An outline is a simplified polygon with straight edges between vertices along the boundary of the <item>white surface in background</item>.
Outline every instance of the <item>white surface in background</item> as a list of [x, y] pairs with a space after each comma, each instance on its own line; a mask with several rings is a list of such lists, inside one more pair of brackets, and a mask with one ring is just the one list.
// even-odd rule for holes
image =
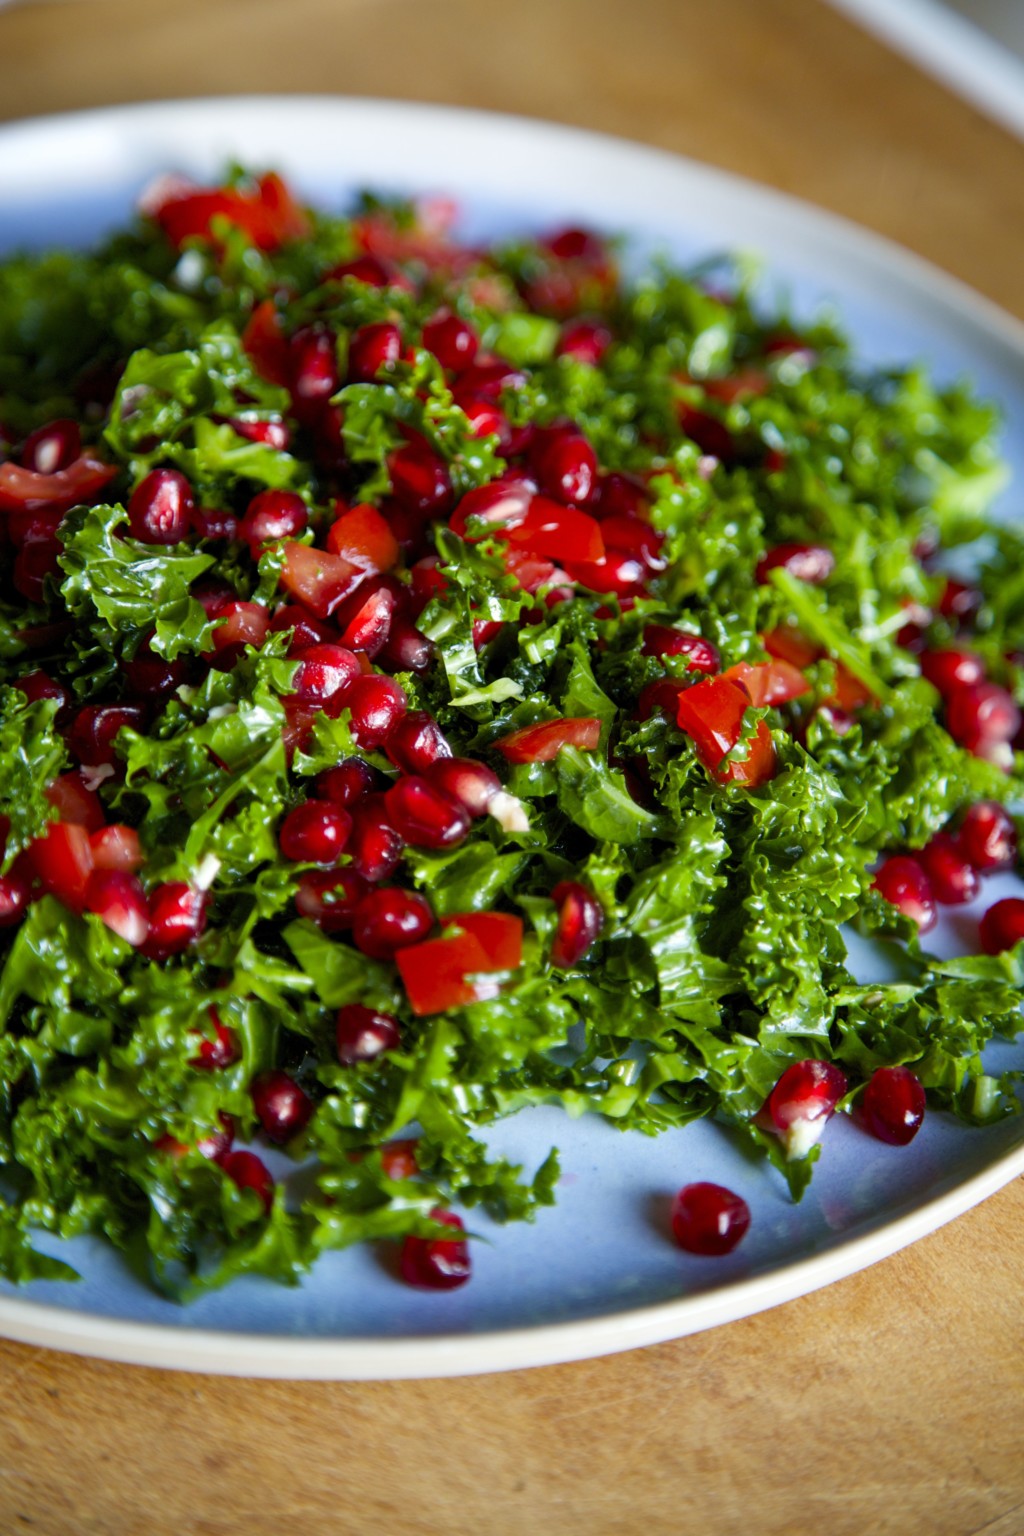
[[1024, 139], [1024, 6], [1017, 0], [954, 0], [955, 10], [937, 0], [830, 0], [831, 4], [899, 50], [1004, 126]]

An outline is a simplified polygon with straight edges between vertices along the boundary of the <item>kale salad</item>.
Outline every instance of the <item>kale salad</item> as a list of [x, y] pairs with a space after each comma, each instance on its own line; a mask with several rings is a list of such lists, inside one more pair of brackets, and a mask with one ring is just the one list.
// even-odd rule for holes
[[[408, 1283], [443, 1290], [470, 1277], [472, 1240], [455, 1208], [515, 1221], [554, 1201], [559, 1159], [546, 1145], [526, 1170], [489, 1151], [479, 1129], [530, 1104], [601, 1114], [624, 1133], [659, 1135], [706, 1115], [774, 1165], [799, 1199], [836, 1109], [885, 1142], [906, 1144], [929, 1109], [981, 1124], [1013, 1111], [1013, 1083], [985, 1074], [981, 1048], [1020, 1029], [1024, 900], [995, 902], [958, 959], [928, 953], [937, 905], [972, 901], [988, 871], [1015, 866], [1024, 672], [1024, 534], [987, 516], [1005, 476], [995, 447], [996, 412], [963, 386], [937, 388], [920, 368], [872, 370], [856, 359], [835, 322], [765, 312], [742, 265], [657, 263], [626, 281], [615, 242], [577, 227], [483, 248], [458, 239], [450, 205], [362, 199], [347, 217], [305, 209], [278, 176], [235, 172], [218, 188], [166, 178], [147, 192], [134, 223], [92, 251], [18, 255], [0, 263], [0, 816], [0, 1274], [11, 1280], [75, 1276], [37, 1246], [38, 1234], [102, 1234], [161, 1292], [183, 1301], [248, 1272], [293, 1284], [325, 1248], [389, 1240]], [[702, 1184], [673, 1213], [677, 1240], [698, 1252], [724, 1251], [746, 1231], [743, 1201]], [[882, 947], [893, 979], [863, 984], [847, 966], [846, 926]], [[268, 1145], [305, 1166], [293, 1191], [266, 1167]], [[967, 550], [974, 575], [958, 579], [950, 553]]]

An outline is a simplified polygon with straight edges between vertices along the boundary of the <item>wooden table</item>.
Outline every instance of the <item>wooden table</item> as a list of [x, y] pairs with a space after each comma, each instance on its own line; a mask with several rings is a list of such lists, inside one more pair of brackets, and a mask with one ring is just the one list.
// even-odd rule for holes
[[[1024, 1185], [1018, 1182], [939, 1233], [869, 1271], [775, 1311], [693, 1338], [595, 1362], [464, 1381], [359, 1385], [259, 1383], [150, 1372], [0, 1344], [0, 1530], [51, 1536], [232, 1536], [244, 1533], [488, 1533], [784, 1536], [819, 1529], [831, 1536], [1018, 1536], [1024, 1529], [1022, 1268], [1024, 1264]], [[815, 0], [405, 0], [83, 0], [59, 5], [37, 2], [0, 13], [1, 118], [147, 98], [271, 90], [396, 96], [509, 110], [620, 133], [740, 171], [840, 211], [914, 248], [1024, 316], [1024, 148]]]

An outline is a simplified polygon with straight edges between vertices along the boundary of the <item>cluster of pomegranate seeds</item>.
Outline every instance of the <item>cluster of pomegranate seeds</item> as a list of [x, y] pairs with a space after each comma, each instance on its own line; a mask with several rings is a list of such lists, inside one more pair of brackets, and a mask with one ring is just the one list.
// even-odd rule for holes
[[[983, 875], [1009, 868], [1017, 856], [1017, 830], [1008, 812], [996, 802], [982, 801], [970, 806], [956, 829], [938, 832], [918, 854], [887, 857], [874, 876], [873, 885], [883, 897], [916, 923], [922, 933], [936, 926], [937, 905], [961, 905], [971, 902], [980, 894]], [[988, 951], [993, 930], [982, 925], [982, 944]], [[996, 949], [1010, 946], [1000, 943]]]

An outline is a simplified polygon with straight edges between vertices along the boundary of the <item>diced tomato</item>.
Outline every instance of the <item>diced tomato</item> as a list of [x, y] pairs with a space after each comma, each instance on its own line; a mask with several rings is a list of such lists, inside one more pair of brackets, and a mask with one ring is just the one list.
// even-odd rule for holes
[[870, 689], [862, 682], [839, 660], [834, 664], [836, 668], [836, 680], [833, 694], [825, 702], [831, 704], [835, 704], [844, 711], [852, 712], [876, 700]]
[[80, 770], [73, 770], [58, 777], [46, 788], [46, 797], [55, 810], [60, 821], [82, 826], [91, 834], [105, 827], [105, 816], [98, 794], [87, 786]]
[[253, 310], [242, 335], [243, 347], [261, 376], [270, 382], [283, 387], [290, 387], [292, 375], [289, 350], [283, 331], [279, 314], [273, 300], [264, 301]]
[[279, 177], [272, 173], [261, 178], [255, 188], [179, 189], [160, 205], [151, 209], [152, 215], [172, 244], [179, 247], [192, 237], [211, 238], [211, 227], [215, 218], [223, 218], [247, 233], [255, 246], [264, 251], [273, 251], [286, 242], [306, 235], [309, 230], [308, 220]]
[[518, 763], [552, 761], [563, 746], [573, 746], [583, 750], [595, 750], [599, 743], [601, 724], [599, 719], [591, 717], [554, 719], [517, 730], [495, 742], [494, 746], [509, 762]]
[[382, 573], [390, 570], [398, 562], [400, 551], [398, 543], [388, 523], [377, 509], [368, 504], [358, 504], [341, 514], [328, 531], [327, 548], [333, 554], [342, 557], [368, 573]]
[[596, 561], [604, 558], [605, 548], [600, 526], [596, 519], [574, 508], [565, 506], [541, 496], [534, 496], [524, 519], [504, 531], [510, 543], [530, 554], [561, 560]]
[[84, 454], [65, 468], [48, 474], [32, 470], [8, 461], [0, 463], [0, 511], [9, 513], [26, 512], [47, 512], [60, 514], [79, 504], [92, 500], [118, 473], [118, 468]]
[[93, 832], [90, 837], [93, 865], [95, 869], [135, 873], [145, 861], [138, 834], [135, 830], [123, 824], [111, 824]]
[[31, 863], [35, 873], [45, 890], [56, 897], [75, 912], [83, 909], [86, 890], [93, 867], [93, 860], [89, 834], [85, 828], [76, 823], [50, 823], [45, 834], [35, 839], [30, 846]]
[[786, 625], [761, 635], [762, 644], [771, 656], [788, 662], [802, 670], [809, 666], [824, 653], [795, 626]]
[[281, 585], [295, 598], [306, 605], [319, 619], [328, 618], [362, 578], [365, 573], [348, 560], [326, 551], [310, 547], [294, 541], [284, 543], [284, 562], [280, 578]]
[[749, 787], [756, 787], [773, 777], [776, 769], [776, 756], [770, 732], [764, 722], [760, 722], [752, 740], [747, 743], [747, 755], [743, 761], [722, 761], [741, 739], [744, 716], [752, 701], [743, 687], [725, 677], [708, 679], [682, 692], [677, 700], [677, 723], [692, 738], [702, 763], [719, 783], [736, 783]]
[[447, 936], [429, 940], [398, 950], [395, 959], [412, 1009], [417, 1015], [431, 1014], [469, 1004], [495, 992], [495, 987], [477, 979], [515, 968], [521, 963], [522, 923], [519, 918], [506, 914], [462, 914], [446, 921]]
[[417, 1141], [413, 1139], [403, 1139], [386, 1143], [380, 1148], [381, 1164], [385, 1175], [391, 1180], [401, 1180], [415, 1177], [420, 1171], [416, 1156]]
[[740, 663], [728, 669], [723, 676], [744, 688], [754, 706], [775, 706], [801, 696], [810, 691], [810, 687], [800, 670], [790, 662], [783, 660], [774, 660], [770, 662], [753, 665]]

